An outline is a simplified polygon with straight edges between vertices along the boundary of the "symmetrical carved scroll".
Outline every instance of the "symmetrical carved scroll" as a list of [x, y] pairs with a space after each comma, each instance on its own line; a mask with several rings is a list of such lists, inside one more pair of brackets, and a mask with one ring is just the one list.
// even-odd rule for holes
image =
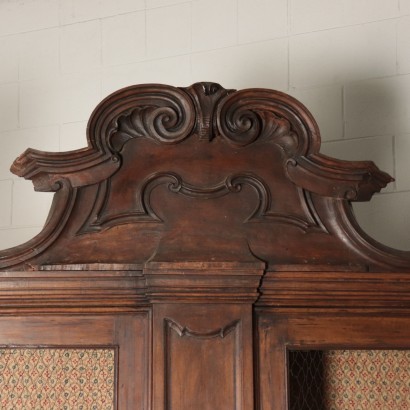
[[[215, 257], [218, 252], [218, 260], [232, 260], [232, 254], [239, 252], [250, 253], [271, 265], [322, 263], [331, 260], [334, 265], [344, 264], [347, 251], [352, 265], [371, 265], [378, 269], [410, 267], [409, 253], [394, 251], [381, 246], [366, 236], [357, 225], [349, 207], [349, 202], [367, 200], [393, 179], [370, 162], [347, 162], [326, 157], [319, 153], [320, 139], [318, 127], [312, 116], [302, 104], [284, 93], [267, 89], [227, 90], [215, 83], [196, 83], [186, 89], [157, 84], [137, 85], [120, 90], [102, 101], [91, 116], [87, 130], [88, 148], [66, 153], [48, 153], [30, 149], [21, 155], [12, 166], [13, 173], [33, 181], [36, 190], [56, 192], [56, 199], [46, 226], [40, 235], [17, 249], [0, 253], [0, 268], [22, 268], [38, 264], [53, 265], [95, 262], [121, 264], [144, 264], [160, 242], [162, 250], [169, 239], [174, 245], [180, 235], [192, 261]], [[109, 260], [112, 242], [119, 244], [113, 260]], [[75, 255], [72, 261], [67, 254], [67, 248]], [[138, 244], [134, 248], [129, 242], [131, 238]]]
[[142, 184], [140, 190], [135, 193], [136, 201], [135, 208], [126, 213], [112, 214], [108, 217], [104, 217], [104, 206], [108, 201], [110, 193], [109, 186], [104, 188], [103, 195], [95, 204], [94, 210], [89, 219], [83, 226], [80, 233], [96, 230], [106, 229], [119, 224], [142, 222], [165, 222], [155, 213], [151, 200], [151, 194], [158, 186], [164, 185], [170, 192], [201, 200], [210, 200], [241, 192], [244, 185], [252, 187], [257, 195], [254, 210], [243, 222], [273, 222], [293, 225], [305, 231], [312, 228], [323, 229], [311, 215], [311, 209], [306, 205], [306, 219], [289, 213], [271, 211], [272, 196], [266, 183], [260, 178], [252, 174], [236, 174], [227, 176], [222, 182], [214, 185], [201, 187], [185, 182], [180, 175], [170, 172], [160, 172], [149, 176]]
[[104, 187], [98, 201], [95, 202], [95, 206], [90, 218], [83, 226], [80, 233], [88, 232], [90, 230], [97, 230], [106, 229], [112, 226], [122, 224], [133, 222], [163, 222], [161, 218], [156, 214], [151, 203], [151, 194], [153, 190], [159, 186], [164, 185], [170, 192], [183, 195], [188, 197], [202, 199], [208, 199], [221, 197], [233, 192], [239, 192], [242, 186], [232, 183], [232, 177], [228, 177], [225, 182], [213, 186], [205, 187], [198, 187], [185, 182], [178, 174], [170, 172], [160, 172], [149, 176], [141, 185], [141, 189], [135, 192], [136, 201], [135, 208], [130, 210], [126, 213], [114, 214], [104, 218], [104, 207], [108, 201], [110, 190], [109, 184]]

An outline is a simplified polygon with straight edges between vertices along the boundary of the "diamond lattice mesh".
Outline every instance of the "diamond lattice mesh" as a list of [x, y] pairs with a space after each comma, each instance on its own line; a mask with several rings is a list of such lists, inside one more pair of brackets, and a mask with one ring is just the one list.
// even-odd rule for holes
[[44, 410], [48, 409], [63, 410], [114, 410], [115, 382], [115, 349], [100, 349], [20, 348], [0, 348], [0, 408], [10, 410]]
[[410, 410], [410, 351], [398, 350], [334, 350], [330, 351], [289, 351], [289, 409], [295, 410]]

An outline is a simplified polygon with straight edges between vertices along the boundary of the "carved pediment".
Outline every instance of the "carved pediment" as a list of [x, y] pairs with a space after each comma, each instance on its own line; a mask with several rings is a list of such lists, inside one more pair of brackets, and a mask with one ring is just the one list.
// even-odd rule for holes
[[226, 90], [215, 83], [197, 83], [185, 89], [162, 85], [137, 85], [120, 90], [101, 102], [91, 116], [87, 130], [88, 148], [66, 153], [48, 153], [29, 149], [13, 163], [12, 172], [32, 181], [37, 191], [55, 191], [54, 203], [47, 224], [38, 236], [26, 244], [0, 253], [0, 266], [4, 269], [23, 269], [32, 266], [99, 263], [124, 264], [143, 264], [149, 261], [265, 261], [270, 269], [280, 266], [307, 265], [359, 266], [363, 269], [409, 269], [410, 261], [407, 253], [390, 250], [375, 243], [358, 228], [350, 209], [350, 201], [367, 200], [393, 179], [370, 162], [346, 162], [321, 155], [319, 130], [313, 117], [301, 103], [283, 93], [266, 89]]

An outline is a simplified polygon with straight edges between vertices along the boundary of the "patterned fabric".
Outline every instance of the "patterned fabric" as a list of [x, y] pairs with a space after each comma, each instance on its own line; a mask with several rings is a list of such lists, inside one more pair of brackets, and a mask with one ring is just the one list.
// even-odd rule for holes
[[325, 410], [410, 410], [410, 351], [388, 350], [340, 350], [323, 352], [323, 365], [324, 375], [323, 379], [324, 405]]
[[115, 368], [115, 351], [111, 349], [10, 348], [2, 348], [0, 352], [0, 408], [6, 410], [44, 410], [48, 409], [59, 410], [114, 410]]

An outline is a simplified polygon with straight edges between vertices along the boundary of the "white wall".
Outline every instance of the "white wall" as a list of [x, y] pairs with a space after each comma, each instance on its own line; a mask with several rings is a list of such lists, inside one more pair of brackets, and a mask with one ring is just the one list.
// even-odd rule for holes
[[410, 199], [410, 0], [52, 0], [0, 0], [0, 249], [26, 241], [40, 230], [50, 206], [51, 194], [33, 192], [31, 183], [14, 177], [8, 170], [15, 157], [28, 147], [51, 151], [76, 149], [85, 146], [85, 126], [92, 109], [103, 97], [121, 87], [138, 83], [155, 82], [186, 86], [196, 81], [216, 81], [229, 88], [260, 87], [274, 88], [290, 93], [304, 102], [316, 117], [321, 127], [324, 153], [351, 160], [372, 159], [384, 170], [394, 175], [397, 181], [367, 204], [360, 204], [355, 208], [362, 226], [377, 239], [392, 246], [410, 249], [410, 217], [406, 221]]

